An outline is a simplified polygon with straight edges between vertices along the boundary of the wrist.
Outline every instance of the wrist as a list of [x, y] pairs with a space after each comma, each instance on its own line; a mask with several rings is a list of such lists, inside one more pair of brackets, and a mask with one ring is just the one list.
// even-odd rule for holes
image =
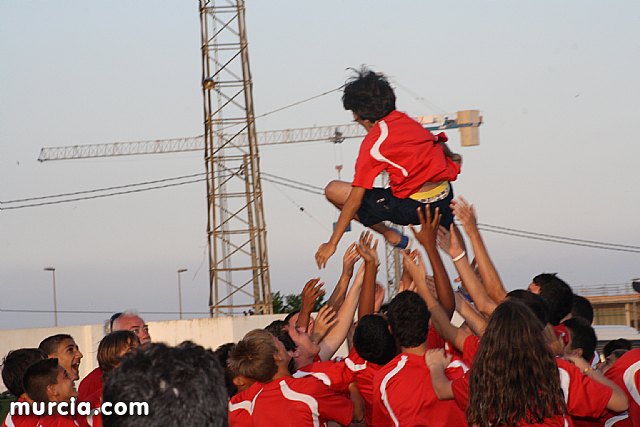
[[452, 261], [455, 263], [459, 261], [465, 257], [466, 255], [466, 251], [464, 250], [462, 250], [462, 252], [455, 256], [452, 256]]

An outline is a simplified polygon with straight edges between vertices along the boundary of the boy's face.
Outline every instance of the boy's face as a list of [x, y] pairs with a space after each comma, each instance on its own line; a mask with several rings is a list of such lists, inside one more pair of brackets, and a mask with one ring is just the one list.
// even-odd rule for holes
[[72, 380], [74, 381], [79, 379], [79, 368], [80, 362], [83, 356], [78, 347], [73, 339], [66, 339], [60, 343], [55, 354], [49, 355], [50, 358], [58, 358], [60, 366], [67, 370]]
[[49, 386], [49, 391], [50, 401], [61, 402], [69, 402], [72, 397], [77, 397], [77, 393], [74, 381], [64, 367], [58, 365], [57, 383]]

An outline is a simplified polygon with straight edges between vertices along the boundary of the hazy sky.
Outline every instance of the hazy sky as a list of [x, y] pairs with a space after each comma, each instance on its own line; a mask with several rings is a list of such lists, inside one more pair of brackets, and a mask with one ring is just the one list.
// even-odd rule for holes
[[[396, 1], [247, 1], [247, 25], [257, 115], [340, 86], [349, 75], [347, 68], [366, 64], [389, 75], [397, 90], [398, 108], [415, 116], [480, 108], [484, 117], [479, 147], [460, 148], [457, 132], [451, 132], [452, 146], [464, 156], [463, 172], [454, 189], [477, 205], [482, 223], [592, 240], [640, 246], [637, 164], [640, 152], [637, 136], [640, 60], [640, 3], [636, 1]], [[198, 1], [1, 1], [0, 6], [0, 201], [99, 188], [203, 172], [203, 156], [194, 153], [37, 163], [40, 147], [193, 136], [203, 133]], [[59, 310], [105, 310], [177, 311], [177, 268], [189, 268], [183, 276], [184, 311], [207, 312], [208, 291], [206, 252], [206, 197], [204, 183], [60, 205], [0, 211], [0, 309], [52, 309], [51, 274], [42, 268], [56, 267]], [[272, 291], [297, 292], [307, 279], [319, 274], [312, 258], [318, 245], [327, 240], [337, 212], [321, 197], [264, 183]], [[574, 287], [626, 282], [640, 275], [640, 254], [599, 250], [486, 233], [486, 241], [505, 282], [512, 288], [524, 286], [539, 272], [557, 272]], [[262, 148], [262, 171], [321, 186], [336, 176], [335, 163], [344, 163], [343, 177], [350, 180], [359, 140], [348, 140], [340, 146], [324, 143]], [[352, 118], [340, 105], [340, 94], [335, 93], [257, 121], [257, 131], [346, 123]], [[53, 314], [0, 312], [0, 328], [50, 326]], [[107, 316], [97, 314], [60, 314], [60, 324], [97, 323]], [[331, 288], [338, 275], [341, 257], [338, 253], [321, 276]], [[178, 318], [169, 314], [144, 316], [150, 320]], [[357, 234], [356, 230], [344, 238], [341, 252]]]

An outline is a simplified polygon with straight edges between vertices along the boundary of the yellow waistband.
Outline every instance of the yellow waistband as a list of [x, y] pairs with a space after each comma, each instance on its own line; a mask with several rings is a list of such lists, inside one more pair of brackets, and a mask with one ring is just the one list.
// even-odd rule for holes
[[408, 197], [415, 200], [419, 200], [429, 199], [437, 196], [441, 194], [447, 190], [449, 186], [449, 182], [444, 180], [441, 184], [428, 191], [420, 192], [416, 192]]

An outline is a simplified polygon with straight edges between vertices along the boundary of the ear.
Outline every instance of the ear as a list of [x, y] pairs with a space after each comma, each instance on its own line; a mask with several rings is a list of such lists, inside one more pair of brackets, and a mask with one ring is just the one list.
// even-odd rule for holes
[[232, 383], [239, 389], [245, 389], [247, 385], [247, 378], [241, 375], [237, 375], [232, 379]]
[[59, 394], [57, 386], [57, 384], [49, 384], [46, 389], [47, 395], [49, 399], [49, 401], [57, 401], [57, 398]]

